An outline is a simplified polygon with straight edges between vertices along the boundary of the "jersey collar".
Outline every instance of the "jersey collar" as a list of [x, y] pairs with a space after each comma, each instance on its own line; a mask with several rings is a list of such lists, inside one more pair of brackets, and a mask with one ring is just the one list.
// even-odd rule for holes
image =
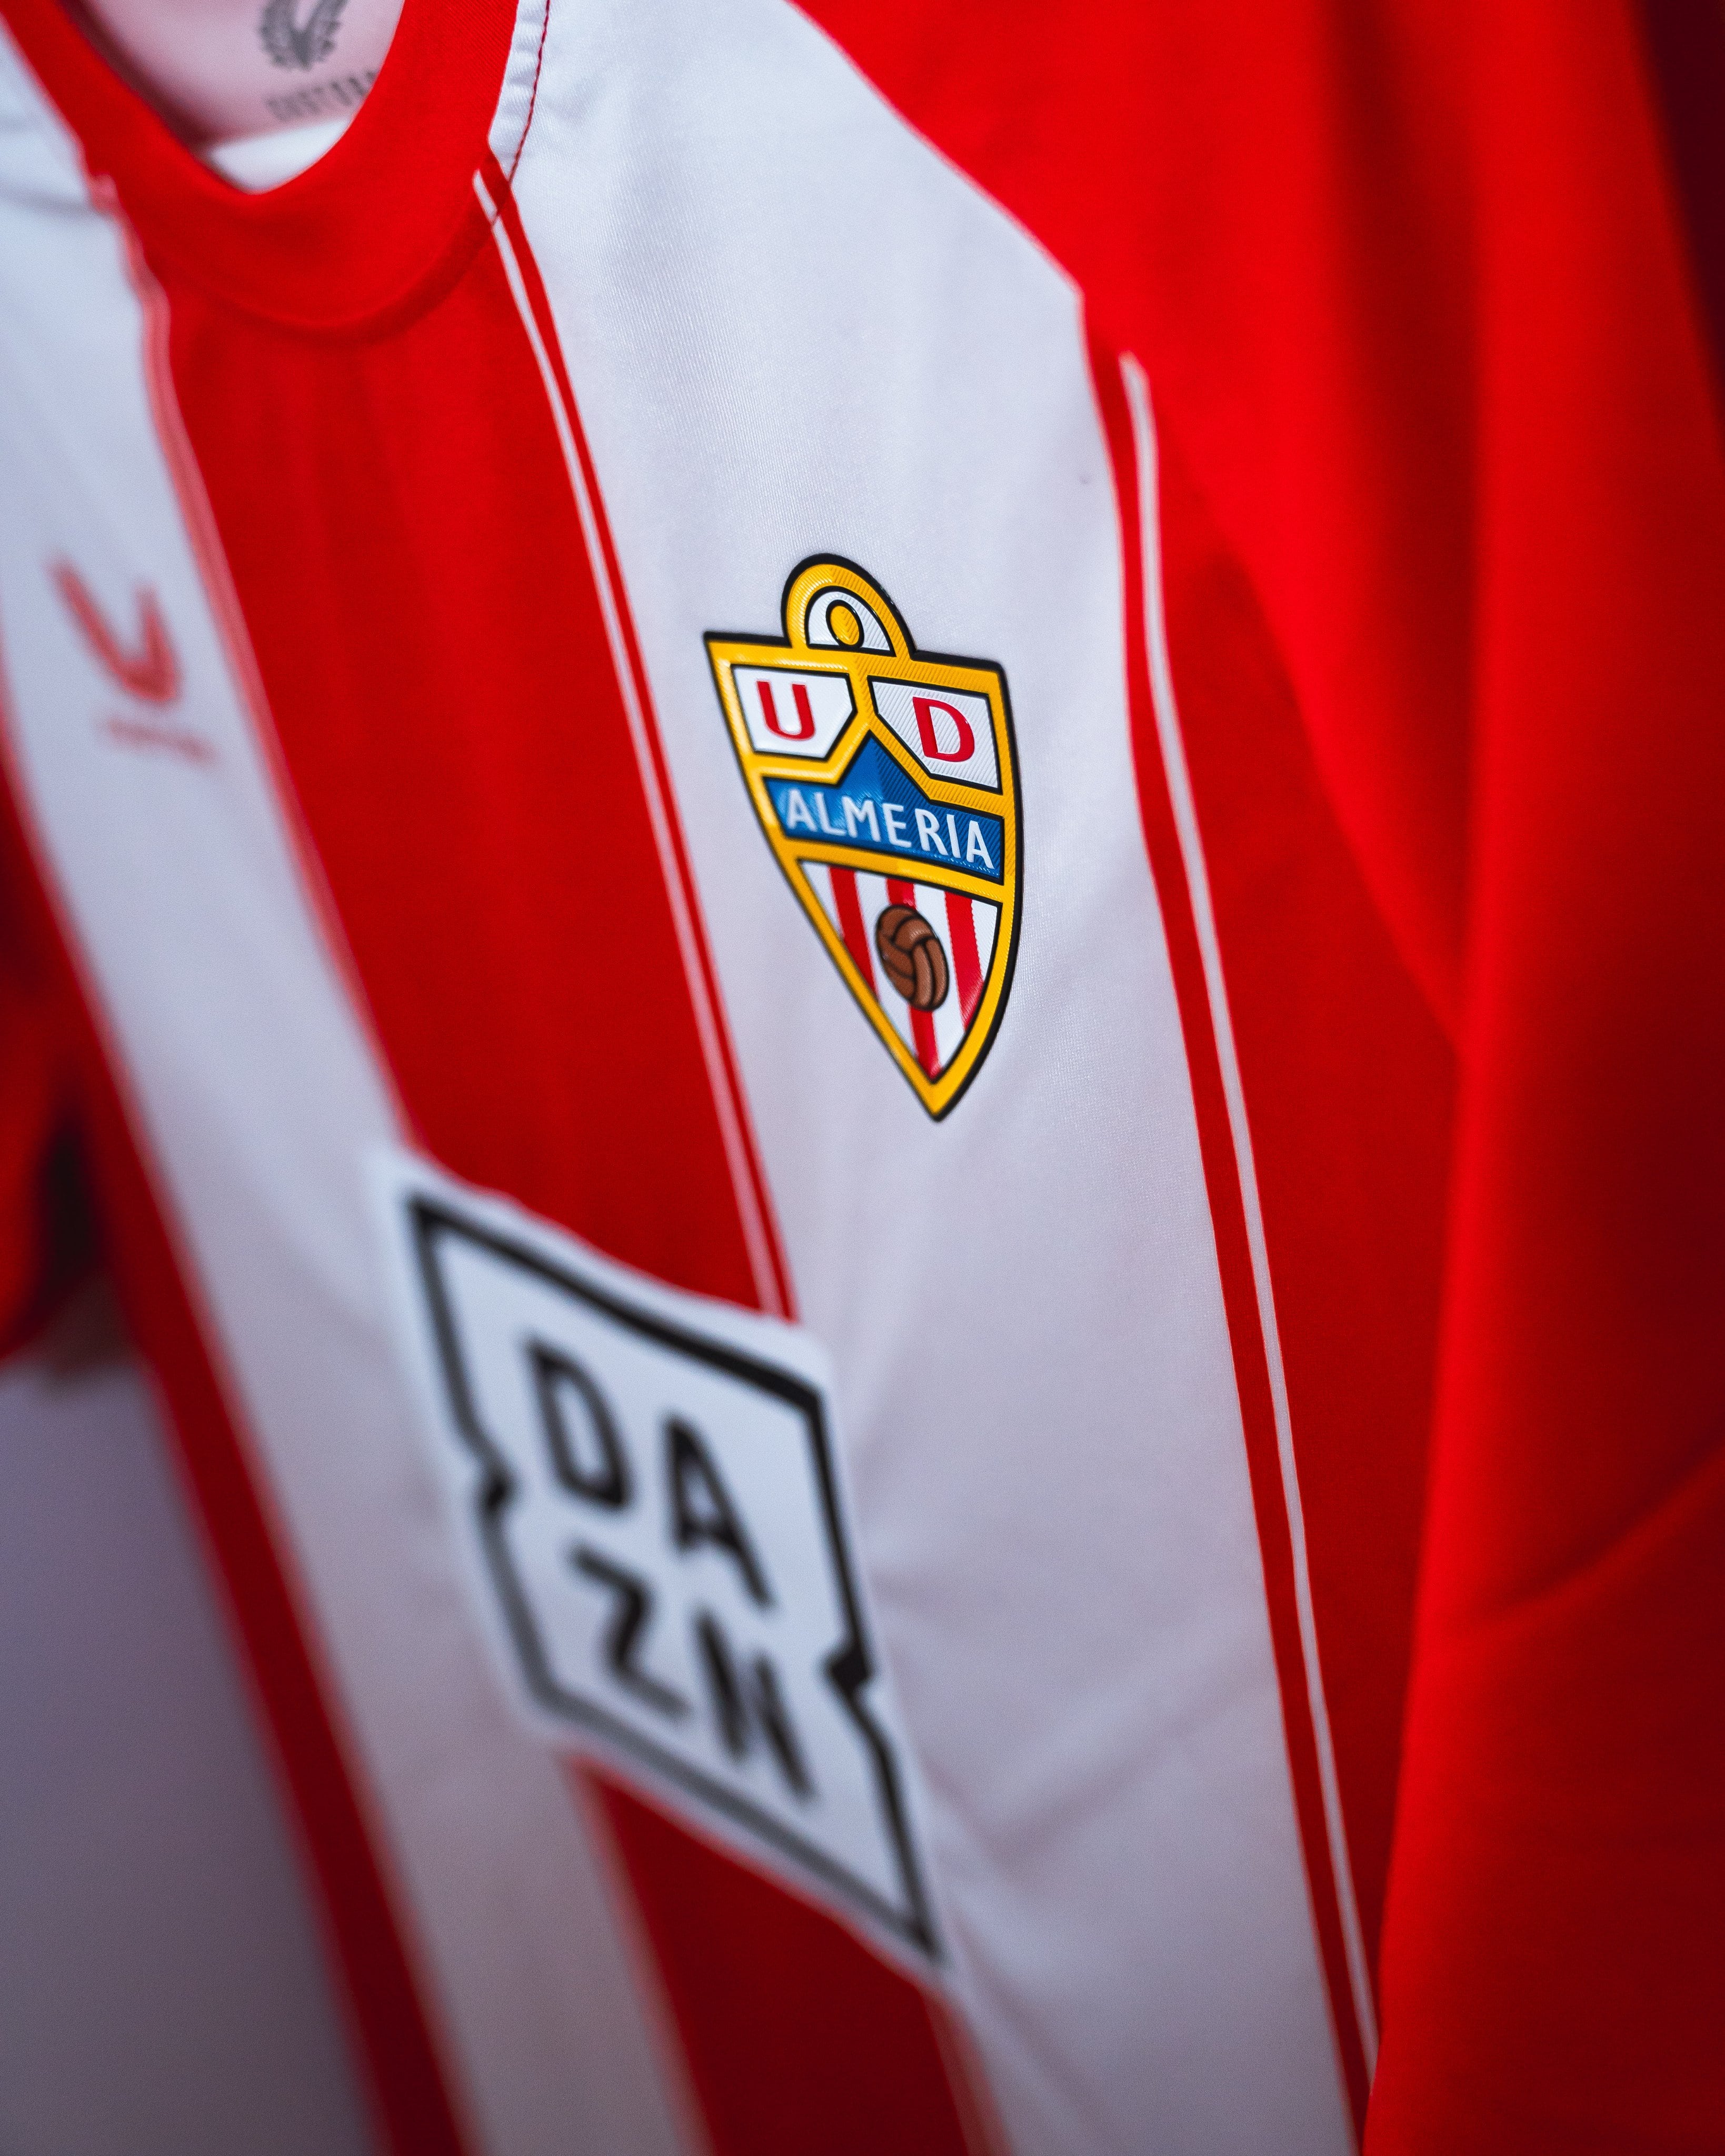
[[447, 284], [485, 231], [473, 186], [514, 49], [531, 66], [544, 0], [406, 0], [395, 36], [374, 85], [338, 143], [304, 174], [260, 195], [241, 192], [204, 165], [105, 59], [54, 0], [0, 0], [0, 10], [44, 89], [79, 141], [92, 182], [110, 184], [151, 266], [250, 312], [302, 330], [353, 332], [417, 311]]

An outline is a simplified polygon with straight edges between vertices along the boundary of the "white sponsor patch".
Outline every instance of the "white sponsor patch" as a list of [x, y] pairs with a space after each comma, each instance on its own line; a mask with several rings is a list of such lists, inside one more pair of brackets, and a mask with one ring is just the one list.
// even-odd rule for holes
[[830, 1376], [824, 1351], [805, 1330], [655, 1283], [501, 1201], [479, 1195], [409, 1155], [380, 1153], [377, 1176], [412, 1358], [432, 1410], [439, 1471], [454, 1502], [489, 1632], [501, 1643], [511, 1691], [544, 1735], [616, 1745], [657, 1781], [930, 1955], [938, 1952], [906, 1808], [905, 1747], [865, 1618], [835, 1455]]

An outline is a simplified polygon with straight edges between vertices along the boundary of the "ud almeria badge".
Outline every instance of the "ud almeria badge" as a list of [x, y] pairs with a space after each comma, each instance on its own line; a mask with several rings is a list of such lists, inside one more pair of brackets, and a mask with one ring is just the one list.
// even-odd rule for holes
[[943, 1116], [973, 1077], [998, 1029], [1009, 989], [1018, 925], [1019, 864], [1016, 764], [1006, 680], [998, 665], [919, 649], [886, 592], [853, 563], [824, 557], [793, 571], [783, 599], [783, 637], [711, 633], [706, 638], [717, 688], [756, 813], [782, 869], [855, 998], [931, 1116]]

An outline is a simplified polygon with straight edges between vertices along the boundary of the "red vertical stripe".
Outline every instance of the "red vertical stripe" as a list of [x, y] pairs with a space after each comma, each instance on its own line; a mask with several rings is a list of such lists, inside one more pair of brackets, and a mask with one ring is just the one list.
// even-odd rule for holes
[[608, 1824], [641, 1896], [641, 1909], [716, 2156], [1005, 2156], [984, 2087], [969, 2087], [968, 2039], [942, 1999], [865, 1954], [846, 1927], [812, 1903], [770, 1888], [750, 1866], [689, 1836], [622, 1784], [595, 1779]]
[[[912, 1008], [910, 1012], [915, 1052], [927, 1075], [933, 1078], [940, 1066], [932, 1014]], [[916, 896], [913, 884], [901, 879], [887, 879], [888, 895], [892, 902], [916, 910]]]
[[869, 934], [863, 919], [856, 887], [855, 871], [834, 866], [830, 873], [840, 930], [846, 948], [867, 987], [876, 989]]
[[950, 946], [962, 1014], [967, 1029], [973, 1020], [982, 992], [983, 980], [971, 900], [962, 894], [948, 891], [945, 897]]
[[[598, 478], [545, 289], [506, 177], [488, 150], [478, 175], [492, 201], [516, 267], [567, 426], [596, 526], [599, 559], [589, 564], [596, 581], [602, 577], [613, 597], [631, 685], [641, 714], [652, 772], [650, 788], [663, 806], [670, 860], [665, 865], [667, 894], [686, 920], [694, 974], [689, 989], [710, 1013], [715, 1063], [707, 1072], [722, 1122], [731, 1123], [741, 1158], [730, 1162], [735, 1200], [753, 1223], [769, 1277], [756, 1280], [758, 1304], [788, 1318], [796, 1317], [793, 1297], [763, 1173], [751, 1130], [680, 824], [648, 680]], [[799, 685], [795, 695], [798, 714], [813, 727], [807, 691]], [[743, 1222], [744, 1242], [750, 1241], [748, 1224]]]

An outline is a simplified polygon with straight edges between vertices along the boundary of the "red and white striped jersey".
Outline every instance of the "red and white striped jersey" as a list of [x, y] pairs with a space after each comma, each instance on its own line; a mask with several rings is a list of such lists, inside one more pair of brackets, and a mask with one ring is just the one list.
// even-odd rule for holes
[[1291, 578], [1267, 590], [1204, 434], [1163, 436], [1158, 356], [963, 143], [988, 131], [957, 91], [908, 116], [858, 69], [839, 22], [773, 0], [410, 1], [376, 88], [336, 146], [300, 178], [244, 196], [184, 149], [47, 0], [10, 0], [0, 66], [0, 668], [17, 835], [78, 984], [85, 1113], [134, 1319], [172, 1408], [329, 1907], [331, 1936], [388, 2132], [403, 2151], [685, 2150], [1341, 2156], [1363, 2121], [1430, 1412], [1454, 1065], [1424, 916], [1351, 844], [1352, 800], [1301, 716], [1310, 685], [1372, 705], [1403, 654], [1323, 646]]

